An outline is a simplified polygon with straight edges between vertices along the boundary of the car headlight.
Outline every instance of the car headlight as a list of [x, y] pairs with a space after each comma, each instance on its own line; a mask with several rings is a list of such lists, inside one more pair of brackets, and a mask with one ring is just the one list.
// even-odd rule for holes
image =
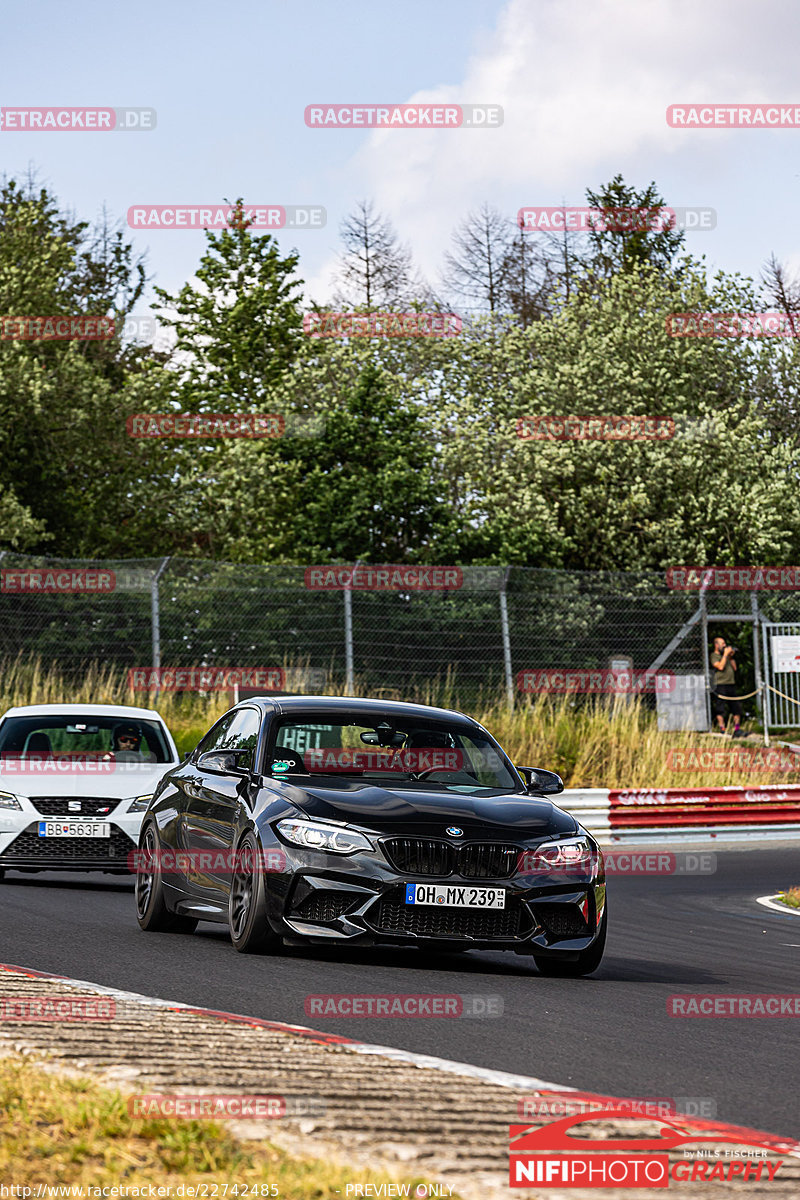
[[0, 809], [15, 810], [21, 810], [22, 806], [16, 796], [12, 794], [4, 792], [0, 792]]
[[345, 854], [349, 854], [359, 850], [372, 850], [373, 846], [369, 840], [360, 833], [349, 830], [342, 826], [329, 825], [305, 820], [285, 819], [277, 822], [276, 828], [287, 841], [307, 849], [313, 849]]
[[153, 797], [153, 793], [150, 794], [138, 796], [128, 801], [128, 812], [142, 812], [146, 810]]
[[586, 837], [576, 837], [556, 842], [546, 843], [534, 849], [525, 850], [521, 858], [521, 871], [525, 873], [561, 873], [575, 877], [594, 877], [601, 861], [600, 853]]

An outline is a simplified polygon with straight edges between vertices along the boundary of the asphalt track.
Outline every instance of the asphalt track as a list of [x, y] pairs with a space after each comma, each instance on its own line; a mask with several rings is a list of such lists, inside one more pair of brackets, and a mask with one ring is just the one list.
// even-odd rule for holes
[[[610, 937], [604, 961], [596, 975], [584, 980], [546, 979], [524, 957], [498, 953], [424, 955], [415, 950], [287, 949], [277, 958], [236, 955], [223, 928], [202, 924], [192, 936], [143, 934], [135, 922], [131, 883], [111, 876], [8, 875], [0, 887], [0, 961], [194, 1005], [314, 1027], [353, 1038], [517, 1074], [527, 1074], [583, 1090], [620, 1096], [711, 1099], [718, 1119], [800, 1139], [800, 1107], [797, 1103], [799, 1018], [674, 1018], [667, 1015], [667, 997], [677, 993], [800, 993], [800, 917], [772, 912], [755, 903], [754, 898], [800, 882], [800, 856], [796, 846], [718, 851], [715, 875], [616, 877], [609, 881]], [[310, 1018], [304, 1010], [305, 996], [327, 993], [479, 994], [503, 997], [504, 1015], [492, 1019]]]

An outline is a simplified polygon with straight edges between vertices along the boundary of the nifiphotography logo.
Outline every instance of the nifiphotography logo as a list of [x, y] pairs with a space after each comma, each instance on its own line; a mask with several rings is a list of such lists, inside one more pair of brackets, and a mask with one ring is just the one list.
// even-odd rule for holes
[[[607, 1108], [590, 1113], [576, 1113], [542, 1126], [510, 1125], [509, 1186], [520, 1188], [610, 1187], [643, 1188], [667, 1188], [673, 1183], [703, 1183], [739, 1180], [766, 1184], [774, 1180], [784, 1161], [768, 1161], [767, 1155], [797, 1155], [799, 1144], [767, 1134], [761, 1134], [715, 1122], [687, 1121], [681, 1118], [632, 1117], [630, 1107], [615, 1107], [612, 1100]], [[590, 1136], [571, 1136], [570, 1128], [618, 1120], [644, 1122], [658, 1126], [657, 1132], [620, 1137]]]

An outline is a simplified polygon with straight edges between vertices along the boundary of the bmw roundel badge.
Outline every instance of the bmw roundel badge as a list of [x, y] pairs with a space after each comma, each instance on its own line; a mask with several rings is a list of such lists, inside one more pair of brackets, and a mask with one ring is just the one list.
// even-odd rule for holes
[[460, 827], [451, 826], [446, 828], [445, 832], [452, 837], [459, 837], [463, 836], [463, 831]]

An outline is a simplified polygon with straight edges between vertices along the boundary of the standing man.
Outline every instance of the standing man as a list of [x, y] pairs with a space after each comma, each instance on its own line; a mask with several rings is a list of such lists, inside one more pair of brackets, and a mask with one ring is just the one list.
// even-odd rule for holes
[[737, 667], [734, 657], [735, 649], [726, 643], [724, 637], [715, 637], [710, 662], [715, 675], [712, 682], [714, 701], [714, 710], [720, 733], [725, 733], [726, 727], [725, 712], [726, 704], [734, 720], [733, 738], [744, 736], [740, 726], [742, 710], [739, 700], [727, 698], [736, 696], [735, 674]]

